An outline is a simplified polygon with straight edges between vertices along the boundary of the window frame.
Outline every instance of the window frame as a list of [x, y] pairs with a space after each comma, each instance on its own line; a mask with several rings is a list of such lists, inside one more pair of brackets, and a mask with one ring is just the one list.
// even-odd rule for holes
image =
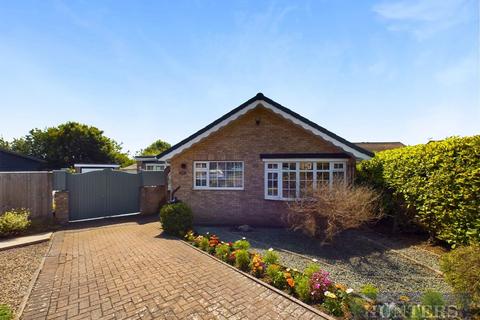
[[[313, 166], [312, 170], [313, 174], [313, 185], [315, 189], [317, 185], [317, 172], [328, 172], [325, 170], [317, 170], [317, 162], [329, 162], [329, 167], [328, 171], [329, 175], [329, 187], [331, 187], [333, 183], [333, 178], [334, 172], [343, 172], [343, 179], [344, 183], [347, 183], [347, 177], [348, 159], [320, 159], [310, 159], [263, 159], [264, 165], [264, 199], [269, 200], [291, 201], [300, 198], [300, 171], [310, 171], [308, 170], [300, 170], [300, 162], [312, 162]], [[283, 176], [282, 163], [296, 163], [296, 198], [283, 198]], [[268, 173], [272, 173], [277, 172], [278, 182], [277, 181], [278, 190], [277, 195], [268, 195]], [[338, 169], [333, 167], [339, 163], [343, 163], [343, 169]], [[276, 164], [277, 169], [268, 168], [268, 164]]]
[[[204, 161], [198, 160], [193, 162], [193, 190], [244, 190], [245, 183], [244, 178], [245, 180], [245, 166], [244, 161], [238, 160], [208, 160]], [[210, 163], [234, 163], [236, 162], [242, 164], [242, 187], [209, 187], [210, 181]], [[196, 186], [196, 172], [206, 172], [206, 186]], [[207, 163], [207, 168], [203, 169], [197, 168], [195, 165], [199, 163]]]
[[[164, 164], [157, 164], [147, 163], [146, 162], [144, 171], [164, 171], [166, 167], [166, 165]], [[158, 170], [154, 169], [148, 169], [148, 167], [153, 167], [153, 168], [157, 167], [161, 169]]]

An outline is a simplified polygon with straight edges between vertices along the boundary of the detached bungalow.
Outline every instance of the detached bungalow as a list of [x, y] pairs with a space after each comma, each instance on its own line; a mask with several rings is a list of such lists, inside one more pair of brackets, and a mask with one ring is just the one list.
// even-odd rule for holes
[[190, 205], [194, 213], [195, 222], [202, 224], [226, 224], [235, 225], [242, 224], [275, 226], [281, 224], [281, 216], [287, 209], [285, 201], [299, 197], [306, 186], [322, 183], [331, 184], [334, 179], [349, 181], [353, 179], [356, 161], [373, 157], [372, 153], [342, 138], [259, 93], [252, 98], [194, 134], [157, 156], [160, 161], [167, 161], [170, 166], [170, 182], [173, 190], [178, 189], [174, 196]]

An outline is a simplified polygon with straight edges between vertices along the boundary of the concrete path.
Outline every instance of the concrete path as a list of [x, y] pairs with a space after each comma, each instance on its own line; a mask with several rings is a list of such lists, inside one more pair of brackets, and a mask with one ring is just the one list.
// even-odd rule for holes
[[23, 246], [31, 244], [36, 243], [47, 241], [51, 238], [52, 234], [52, 232], [46, 232], [48, 233], [44, 233], [28, 236], [18, 237], [10, 239], [0, 241], [0, 250], [5, 250], [10, 249], [16, 247]]
[[157, 221], [143, 224], [127, 223], [104, 227], [57, 232], [40, 274], [34, 286], [22, 316], [23, 319], [163, 319], [317, 319], [318, 315], [259, 284], [177, 240], [163, 237]]

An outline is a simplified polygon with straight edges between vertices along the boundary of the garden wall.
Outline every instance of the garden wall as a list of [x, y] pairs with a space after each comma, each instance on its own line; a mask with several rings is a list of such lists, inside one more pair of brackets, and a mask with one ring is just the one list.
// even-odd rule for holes
[[7, 209], [16, 208], [25, 208], [31, 210], [31, 218], [51, 217], [52, 211], [52, 180], [50, 172], [0, 172], [0, 213]]

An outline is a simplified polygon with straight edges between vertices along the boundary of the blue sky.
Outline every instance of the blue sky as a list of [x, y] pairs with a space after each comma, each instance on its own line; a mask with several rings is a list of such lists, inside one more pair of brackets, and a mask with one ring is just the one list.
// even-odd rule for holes
[[479, 0], [387, 0], [238, 1], [0, 1], [0, 135], [7, 139], [24, 135], [32, 128], [52, 126], [70, 120], [97, 126], [133, 153], [158, 138], [174, 144], [260, 92], [351, 141], [398, 141], [414, 144], [453, 135], [480, 134]]

